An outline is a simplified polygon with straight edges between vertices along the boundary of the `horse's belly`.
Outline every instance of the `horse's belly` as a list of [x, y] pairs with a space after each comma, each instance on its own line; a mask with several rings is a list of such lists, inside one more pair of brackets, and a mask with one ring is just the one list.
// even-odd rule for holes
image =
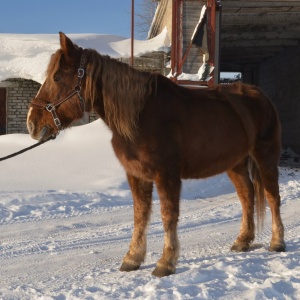
[[247, 155], [242, 155], [240, 156], [223, 160], [207, 161], [196, 160], [193, 162], [184, 164], [184, 165], [181, 172], [181, 178], [184, 179], [197, 179], [210, 177], [224, 172], [230, 169], [231, 169], [241, 161]]
[[241, 139], [239, 143], [230, 145], [220, 144], [219, 146], [198, 148], [198, 149], [190, 149], [184, 154], [182, 162], [181, 171], [181, 178], [185, 179], [196, 178], [204, 178], [216, 175], [224, 172], [231, 169], [246, 157], [249, 153], [249, 147], [247, 141]]

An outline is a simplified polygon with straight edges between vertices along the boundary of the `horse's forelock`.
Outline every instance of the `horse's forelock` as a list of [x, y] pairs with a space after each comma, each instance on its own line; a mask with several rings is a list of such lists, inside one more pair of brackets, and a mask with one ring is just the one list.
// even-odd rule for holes
[[61, 49], [59, 49], [51, 56], [50, 60], [46, 73], [47, 78], [52, 77], [59, 68], [60, 64], [60, 60], [63, 53]]

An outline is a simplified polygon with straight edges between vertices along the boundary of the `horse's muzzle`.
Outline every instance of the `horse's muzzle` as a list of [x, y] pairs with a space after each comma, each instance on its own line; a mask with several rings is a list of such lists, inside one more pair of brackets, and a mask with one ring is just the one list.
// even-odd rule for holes
[[51, 130], [48, 126], [44, 126], [39, 135], [38, 140], [41, 144], [41, 142], [45, 142], [51, 139], [55, 139], [57, 134], [58, 134], [58, 132], [56, 133], [51, 132]]
[[49, 130], [47, 126], [44, 126], [41, 131], [39, 135], [38, 140], [39, 142], [43, 142], [47, 139], [49, 139], [46, 137], [49, 137], [49, 133], [48, 135], [47, 133]]
[[27, 126], [28, 128], [28, 130], [32, 138], [37, 140], [40, 142], [44, 142], [54, 135], [55, 137], [55, 134], [51, 134], [50, 130], [48, 126], [44, 126], [39, 132], [36, 130], [34, 125], [32, 122], [28, 122]]

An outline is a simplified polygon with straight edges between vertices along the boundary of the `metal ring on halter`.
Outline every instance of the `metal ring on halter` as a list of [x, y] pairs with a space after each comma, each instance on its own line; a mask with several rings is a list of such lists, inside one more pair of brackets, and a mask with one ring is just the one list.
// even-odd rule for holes
[[50, 103], [46, 105], [45, 108], [48, 112], [53, 112], [51, 111], [55, 110], [55, 106], [52, 104]]
[[83, 78], [85, 73], [83, 68], [79, 68], [78, 71], [78, 76], [79, 78]]

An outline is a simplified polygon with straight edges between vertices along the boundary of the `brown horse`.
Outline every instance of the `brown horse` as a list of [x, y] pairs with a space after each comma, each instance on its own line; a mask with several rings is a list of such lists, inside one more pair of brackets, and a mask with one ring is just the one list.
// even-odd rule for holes
[[207, 177], [226, 171], [234, 185], [242, 205], [242, 219], [240, 232], [231, 249], [235, 251], [247, 251], [255, 237], [254, 208], [256, 202], [258, 220], [261, 225], [264, 216], [266, 195], [272, 214], [272, 237], [270, 245], [270, 251], [285, 251], [284, 230], [280, 214], [280, 202], [277, 165], [280, 153], [280, 126], [277, 114], [269, 99], [256, 87], [243, 84], [239, 84], [196, 90], [180, 87], [161, 75], [138, 71], [107, 56], [103, 56], [91, 49], [81, 49], [62, 33], [60, 33], [61, 48], [52, 57], [47, 70], [47, 77], [36, 97], [31, 102], [27, 123], [31, 136], [42, 141], [46, 140], [82, 117], [84, 110], [89, 111], [93, 108], [112, 131], [112, 145], [116, 155], [126, 171], [134, 202], [134, 227], [131, 244], [121, 266], [121, 271], [131, 271], [139, 268], [146, 255], [146, 230], [151, 210], [153, 182], [155, 183], [159, 194], [164, 232], [164, 246], [162, 256], [152, 274], [159, 277], [174, 274], [179, 253], [179, 244], [177, 236], [177, 226], [179, 215], [179, 202], [182, 179]]

